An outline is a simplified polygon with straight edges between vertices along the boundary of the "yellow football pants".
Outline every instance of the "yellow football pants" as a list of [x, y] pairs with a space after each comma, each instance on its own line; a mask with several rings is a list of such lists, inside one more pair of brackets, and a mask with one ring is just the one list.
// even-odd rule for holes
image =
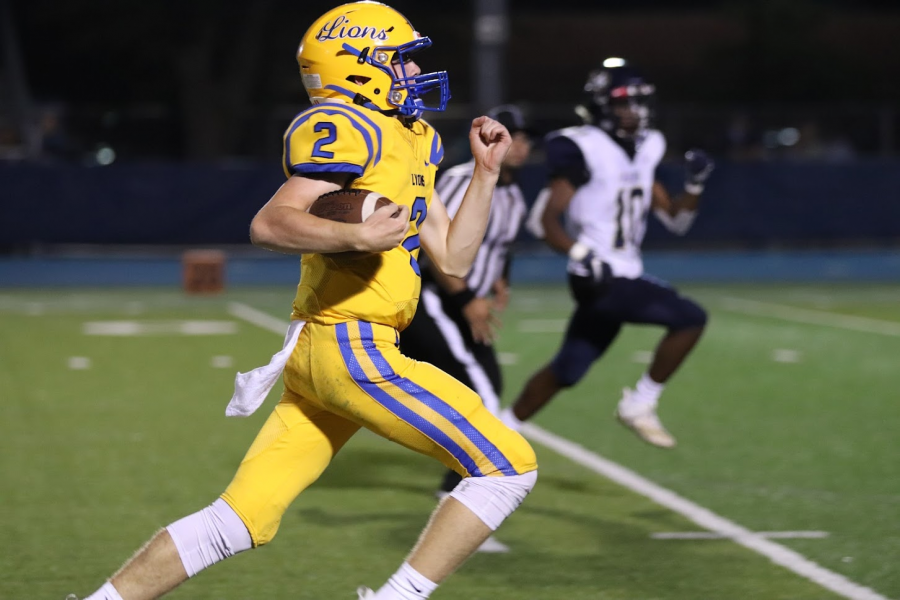
[[257, 547], [273, 539], [285, 511], [298, 494], [319, 477], [337, 452], [361, 426], [388, 439], [435, 459], [464, 476], [500, 476], [521, 474], [537, 468], [535, 454], [525, 438], [504, 425], [486, 409], [476, 393], [436, 367], [404, 357], [397, 348], [397, 333], [392, 327], [356, 321], [331, 325], [305, 324], [284, 371], [285, 392], [248, 451], [222, 498], [242, 517]]

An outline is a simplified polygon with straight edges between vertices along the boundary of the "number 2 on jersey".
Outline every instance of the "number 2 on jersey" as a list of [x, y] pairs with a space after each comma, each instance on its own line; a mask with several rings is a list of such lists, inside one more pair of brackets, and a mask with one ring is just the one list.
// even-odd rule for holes
[[420, 247], [419, 232], [422, 223], [426, 217], [427, 213], [427, 205], [424, 197], [416, 197], [410, 212], [410, 221], [416, 221], [417, 233], [406, 238], [402, 243], [402, 247], [410, 252], [410, 265], [416, 275], [421, 276], [420, 268], [416, 258], [412, 256], [412, 252]]
[[324, 147], [333, 143], [336, 141], [336, 128], [334, 124], [329, 122], [320, 122], [315, 124], [313, 129], [315, 133], [319, 133], [325, 131], [327, 135], [315, 142], [312, 153], [313, 157], [330, 159], [334, 157], [333, 151], [324, 150]]

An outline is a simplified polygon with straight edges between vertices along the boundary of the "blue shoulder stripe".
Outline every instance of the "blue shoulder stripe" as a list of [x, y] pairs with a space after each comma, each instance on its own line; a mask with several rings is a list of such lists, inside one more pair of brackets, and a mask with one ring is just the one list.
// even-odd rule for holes
[[334, 172], [341, 172], [352, 173], [358, 176], [362, 176], [364, 171], [364, 167], [351, 163], [317, 163], [307, 162], [292, 165], [291, 173], [311, 173]]
[[[300, 113], [285, 135], [284, 167], [287, 172], [291, 172], [290, 151], [291, 138], [295, 130], [316, 114], [325, 114], [330, 116], [339, 115], [347, 119], [354, 128], [361, 133], [367, 146], [368, 154], [366, 165], [371, 163], [375, 154], [372, 137], [368, 130], [360, 124], [358, 120], [351, 115], [345, 112], [333, 109], [331, 105], [318, 105]], [[380, 159], [380, 130], [378, 130], [378, 138], [379, 145], [377, 158]], [[340, 106], [336, 104], [332, 106]]]
[[444, 154], [444, 149], [439, 135], [435, 130], [433, 137], [429, 162], [432, 164], [437, 165], [442, 161]]

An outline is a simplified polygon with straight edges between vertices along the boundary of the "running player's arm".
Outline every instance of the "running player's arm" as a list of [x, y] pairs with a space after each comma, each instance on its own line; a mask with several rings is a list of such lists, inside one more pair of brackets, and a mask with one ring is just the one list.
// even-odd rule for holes
[[409, 209], [405, 206], [396, 217], [390, 217], [396, 209], [394, 205], [382, 207], [362, 224], [348, 224], [324, 219], [308, 214], [307, 209], [322, 194], [344, 188], [349, 181], [348, 175], [327, 174], [313, 175], [306, 176], [294, 175], [287, 180], [251, 221], [250, 237], [252, 244], [271, 250], [288, 254], [329, 253], [353, 250], [379, 252], [391, 249], [400, 244], [408, 228]]
[[704, 189], [704, 185], [714, 168], [714, 161], [702, 150], [692, 149], [685, 154], [686, 166], [686, 179], [684, 191], [673, 199], [663, 185], [658, 182], [654, 182], [652, 193], [652, 207], [657, 218], [666, 228], [678, 235], [684, 235], [690, 228], [696, 216], [700, 195]]
[[576, 242], [566, 232], [562, 223], [562, 219], [578, 187], [587, 182], [590, 178], [584, 158], [578, 146], [570, 139], [562, 135], [549, 138], [546, 145], [547, 163], [551, 178], [548, 187], [550, 195], [541, 218], [545, 241], [553, 248], [563, 253], [568, 253]]
[[699, 200], [699, 195], [684, 191], [673, 199], [665, 188], [659, 181], [653, 183], [651, 206], [656, 217], [669, 231], [679, 236], [685, 235], [692, 225], [696, 217]]
[[662, 211], [672, 217], [676, 216], [683, 211], [696, 211], [699, 203], [699, 194], [694, 194], [684, 191], [673, 199], [666, 189], [659, 181], [655, 181], [652, 190], [652, 208], [656, 211]]
[[490, 204], [499, 174], [501, 164], [511, 143], [511, 137], [506, 128], [496, 121], [483, 116], [473, 121], [469, 137], [473, 156], [476, 164], [471, 180], [455, 217], [451, 220], [438, 193], [433, 194], [427, 217], [423, 223], [420, 232], [420, 243], [436, 268], [446, 275], [462, 278], [468, 273], [483, 239], [490, 212]]
[[[444, 300], [461, 313], [468, 323], [472, 337], [477, 342], [490, 344], [495, 336], [495, 330], [499, 323], [492, 311], [493, 303], [490, 299], [477, 296], [475, 292], [469, 288], [466, 280], [446, 275], [429, 262], [428, 267], [430, 275], [444, 293]], [[453, 220], [466, 192], [463, 187], [468, 178], [465, 174], [455, 174], [451, 171], [446, 174], [436, 183], [435, 188], [449, 217]]]
[[254, 244], [270, 250], [291, 254], [328, 253], [356, 250], [378, 252], [391, 249], [400, 244], [408, 228], [409, 209], [405, 206], [393, 219], [394, 206], [381, 207], [362, 224], [349, 224], [323, 219], [307, 213], [308, 208], [322, 194], [347, 187], [354, 178], [362, 174], [371, 160], [374, 149], [363, 136], [353, 114], [338, 108], [302, 112], [290, 126], [284, 137], [284, 169], [288, 179], [252, 220], [249, 237]]

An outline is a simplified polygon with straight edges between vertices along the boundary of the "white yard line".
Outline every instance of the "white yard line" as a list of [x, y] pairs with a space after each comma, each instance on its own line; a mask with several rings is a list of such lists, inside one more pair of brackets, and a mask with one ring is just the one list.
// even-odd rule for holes
[[[731, 539], [726, 534], [708, 531], [706, 532], [665, 532], [651, 533], [650, 538], [660, 540], [712, 540]], [[821, 539], [829, 536], [829, 532], [819, 531], [758, 531], [753, 534], [768, 539]]]
[[900, 336], [900, 322], [876, 319], [858, 316], [840, 314], [826, 311], [800, 308], [791, 306], [726, 296], [720, 299], [722, 306], [725, 310], [749, 315], [770, 317], [789, 321], [820, 325], [849, 330], [893, 336]]
[[705, 529], [731, 539], [735, 542], [768, 558], [774, 562], [823, 587], [851, 600], [889, 600], [879, 594], [815, 563], [793, 550], [765, 538], [701, 506], [696, 504], [624, 467], [561, 437], [532, 424], [526, 423], [522, 430], [526, 437], [587, 468], [687, 518]]
[[228, 305], [228, 312], [233, 316], [242, 319], [263, 329], [284, 335], [290, 325], [289, 321], [278, 318], [240, 302], [230, 302]]
[[[526, 423], [522, 431], [529, 438], [582, 466], [611, 480], [685, 517], [709, 531], [722, 535], [821, 586], [851, 600], [890, 600], [885, 597], [813, 562], [796, 552], [769, 540], [686, 499], [646, 479], [634, 472], [583, 447], [532, 424]], [[242, 303], [235, 302], [229, 305], [229, 314], [280, 335], [286, 333], [289, 323]]]
[[557, 333], [565, 331], [568, 323], [568, 319], [523, 319], [518, 322], [517, 327], [518, 331], [528, 333]]

